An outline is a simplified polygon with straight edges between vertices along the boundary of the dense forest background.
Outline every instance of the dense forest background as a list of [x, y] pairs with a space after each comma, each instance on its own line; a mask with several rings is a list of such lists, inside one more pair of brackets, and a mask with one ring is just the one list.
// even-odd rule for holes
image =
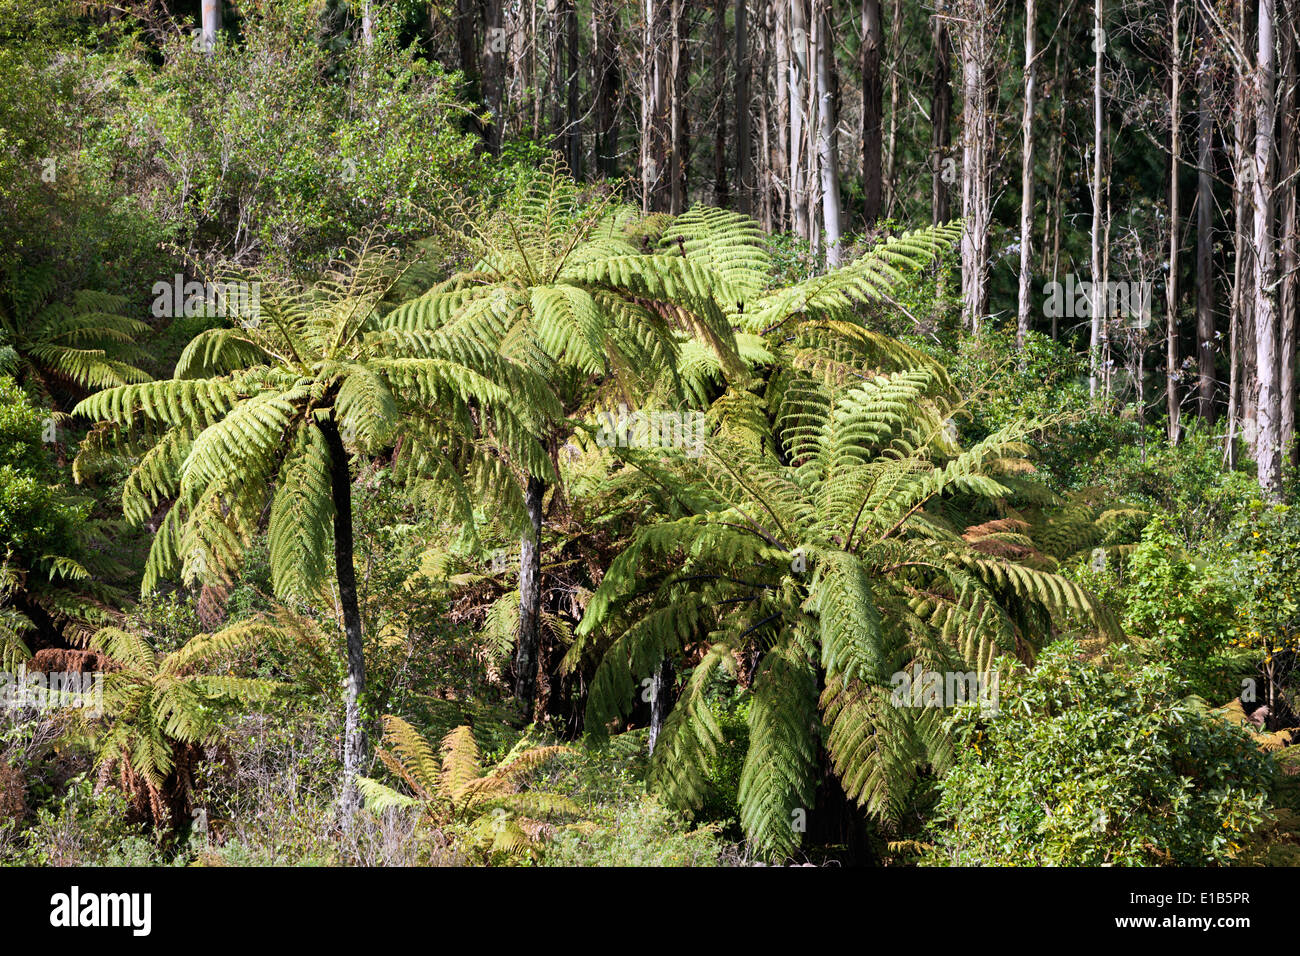
[[1295, 424], [1300, 278], [1300, 33], [1291, 0], [934, 0], [672, 0], [97, 2], [0, 3], [0, 626], [0, 862], [13, 863], [737, 865], [798, 862], [909, 865], [1294, 864], [1300, 839], [1294, 750], [1299, 573]]

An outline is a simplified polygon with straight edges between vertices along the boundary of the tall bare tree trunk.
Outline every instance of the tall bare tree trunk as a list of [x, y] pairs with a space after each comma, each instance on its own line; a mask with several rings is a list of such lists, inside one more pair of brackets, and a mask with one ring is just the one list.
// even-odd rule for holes
[[809, 78], [807, 74], [808, 56], [808, 21], [806, 0], [790, 0], [788, 27], [789, 31], [789, 155], [789, 181], [792, 227], [796, 235], [809, 240], [813, 240], [814, 224], [809, 221], [809, 172], [806, 168], [809, 139], [807, 127]]
[[1295, 178], [1300, 170], [1300, 144], [1296, 141], [1300, 132], [1300, 54], [1295, 33], [1296, 0], [1285, 0], [1282, 22], [1292, 25], [1283, 31], [1283, 99], [1280, 119], [1281, 163], [1276, 180], [1286, 185], [1282, 200], [1282, 218], [1279, 238], [1282, 252], [1281, 274], [1280, 343], [1279, 375], [1280, 381], [1280, 444], [1283, 453], [1293, 466], [1300, 461], [1300, 451], [1295, 444], [1297, 312], [1300, 306], [1300, 239], [1298, 232], [1297, 184]]
[[201, 7], [201, 30], [200, 41], [204, 52], [211, 52], [215, 46], [222, 26], [222, 0], [202, 0]]
[[593, 45], [595, 53], [594, 103], [595, 135], [595, 162], [597, 174], [611, 179], [618, 175], [618, 142], [619, 136], [618, 115], [621, 79], [621, 69], [617, 53], [616, 34], [621, 8], [614, 0], [595, 0], [592, 9]]
[[1020, 263], [1018, 297], [1017, 347], [1022, 347], [1030, 327], [1030, 294], [1032, 251], [1032, 232], [1034, 220], [1034, 149], [1033, 120], [1035, 105], [1036, 13], [1036, 0], [1026, 0], [1024, 87], [1024, 103], [1022, 125], [1021, 211], [1020, 222]]
[[948, 184], [945, 178], [945, 163], [951, 142], [951, 121], [952, 105], [950, 43], [944, 0], [939, 0], [936, 13], [932, 19], [932, 39], [934, 63], [931, 97], [931, 132], [932, 191], [931, 202], [932, 222], [936, 224], [949, 221], [950, 213]]
[[1101, 95], [1103, 54], [1105, 45], [1103, 0], [1094, 0], [1093, 48], [1095, 53], [1093, 92], [1093, 161], [1091, 181], [1092, 217], [1090, 237], [1091, 265], [1090, 337], [1089, 384], [1090, 397], [1096, 398], [1099, 386], [1099, 362], [1102, 343], [1102, 298], [1100, 286], [1102, 275], [1101, 250], [1101, 202], [1103, 155], [1103, 124]]
[[780, 202], [775, 219], [780, 228], [794, 230], [794, 188], [788, 174], [791, 168], [790, 153], [791, 149], [790, 136], [792, 125], [790, 106], [791, 96], [789, 87], [792, 67], [791, 63], [790, 6], [788, 0], [770, 0], [774, 23], [773, 55], [775, 66], [774, 82], [775, 124], [776, 139], [774, 155], [770, 164], [773, 175], [769, 182], [769, 190]]
[[861, 7], [862, 30], [860, 52], [860, 65], [862, 88], [861, 169], [864, 193], [863, 210], [864, 227], [871, 228], [880, 217], [882, 202], [882, 126], [883, 116], [881, 66], [883, 35], [880, 0], [862, 0]]
[[841, 243], [842, 219], [838, 163], [837, 124], [836, 104], [833, 89], [834, 52], [827, 9], [829, 5], [828, 0], [814, 0], [813, 21], [816, 37], [815, 49], [818, 102], [818, 155], [821, 177], [822, 216], [825, 232], [827, 267], [834, 268], [840, 266], [842, 255]]
[[1180, 218], [1179, 197], [1180, 133], [1181, 111], [1180, 106], [1181, 52], [1179, 36], [1180, 0], [1171, 0], [1171, 83], [1170, 102], [1171, 112], [1169, 214], [1169, 272], [1167, 282], [1166, 346], [1166, 365], [1167, 433], [1171, 444], [1176, 444], [1180, 434], [1180, 407], [1178, 383], [1178, 330], [1179, 226]]
[[669, 162], [672, 134], [669, 95], [668, 17], [664, 8], [668, 0], [644, 0], [645, 19], [642, 54], [642, 129], [640, 158], [643, 212], [668, 211], [671, 204]]
[[[1197, 246], [1196, 259], [1197, 307], [1198, 415], [1204, 422], [1213, 422], [1215, 415], [1215, 337], [1213, 260], [1213, 114], [1212, 110], [1213, 84], [1209, 55], [1203, 55], [1198, 65], [1197, 150], [1198, 179], [1197, 184]], [[1209, 32], [1203, 15], [1198, 17], [1203, 48]]]
[[753, 215], [754, 170], [752, 157], [751, 86], [752, 61], [749, 46], [747, 0], [735, 0], [734, 21], [734, 53], [736, 68], [735, 120], [737, 209], [743, 213]]
[[990, 233], [992, 225], [992, 168], [991, 143], [993, 123], [990, 78], [994, 54], [994, 36], [1000, 17], [1001, 5], [972, 0], [963, 0], [959, 8], [964, 22], [958, 36], [963, 82], [963, 122], [962, 213], [965, 224], [961, 242], [962, 272], [962, 297], [964, 324], [971, 332], [978, 332], [988, 308], [988, 282], [990, 263]]
[[1272, 160], [1275, 114], [1274, 94], [1275, 80], [1274, 40], [1275, 22], [1275, 0], [1259, 0], [1255, 94], [1256, 102], [1254, 211], [1255, 282], [1255, 330], [1256, 364], [1259, 387], [1256, 452], [1259, 486], [1267, 500], [1281, 500], [1281, 447], [1280, 443], [1281, 411], [1277, 346], [1277, 313], [1274, 301], [1275, 259], [1272, 231], [1274, 168]]

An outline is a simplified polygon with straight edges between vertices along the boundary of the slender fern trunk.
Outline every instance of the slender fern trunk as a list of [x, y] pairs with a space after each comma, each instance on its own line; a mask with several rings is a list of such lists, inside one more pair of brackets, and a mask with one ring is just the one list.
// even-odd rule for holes
[[347, 673], [345, 697], [344, 782], [341, 804], [344, 829], [350, 828], [353, 815], [360, 805], [360, 795], [355, 783], [365, 757], [365, 737], [361, 719], [361, 700], [365, 687], [365, 666], [362, 638], [362, 627], [358, 601], [353, 556], [354, 544], [352, 518], [351, 480], [347, 455], [336, 423], [332, 420], [322, 424], [321, 429], [330, 453], [332, 493], [335, 508], [334, 541], [336, 572], [347, 643]]
[[650, 706], [651, 713], [648, 746], [649, 754], [653, 754], [658, 739], [662, 731], [668, 714], [675, 702], [675, 670], [670, 659], [664, 659], [658, 666], [652, 678]]
[[540, 569], [542, 506], [547, 484], [540, 479], [529, 476], [525, 490], [525, 503], [529, 524], [521, 539], [520, 574], [520, 632], [515, 662], [515, 695], [523, 706], [526, 719], [531, 719], [534, 713], [540, 640]]

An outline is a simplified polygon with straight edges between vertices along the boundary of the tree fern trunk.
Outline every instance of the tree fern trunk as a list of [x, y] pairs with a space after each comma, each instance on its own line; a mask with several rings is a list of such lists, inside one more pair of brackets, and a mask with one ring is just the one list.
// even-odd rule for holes
[[361, 700], [365, 684], [365, 667], [362, 639], [362, 628], [358, 602], [353, 557], [353, 541], [351, 483], [347, 454], [335, 422], [329, 420], [320, 427], [330, 452], [332, 493], [335, 508], [334, 537], [336, 572], [347, 642], [347, 675], [345, 699], [344, 784], [341, 804], [345, 829], [350, 827], [353, 814], [360, 805], [360, 796], [356, 786], [356, 777], [362, 770], [365, 747], [364, 732], [361, 721]]
[[675, 702], [675, 669], [669, 659], [664, 659], [659, 665], [652, 678], [650, 706], [651, 711], [648, 748], [650, 754], [653, 754], [658, 737], [662, 731], [668, 713]]
[[546, 485], [541, 479], [530, 476], [525, 489], [525, 504], [530, 524], [521, 539], [520, 574], [520, 632], [515, 663], [515, 695], [523, 705], [526, 718], [531, 719], [534, 712], [540, 639], [540, 567], [542, 508]]

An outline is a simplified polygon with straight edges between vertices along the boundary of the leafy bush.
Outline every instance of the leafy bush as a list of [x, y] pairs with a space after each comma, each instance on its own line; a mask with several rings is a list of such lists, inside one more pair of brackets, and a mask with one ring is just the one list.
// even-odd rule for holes
[[1230, 682], [1240, 669], [1240, 658], [1227, 654], [1234, 630], [1234, 593], [1214, 566], [1184, 551], [1172, 530], [1168, 518], [1154, 519], [1145, 530], [1141, 544], [1132, 553], [1127, 566], [1127, 605], [1123, 624], [1126, 633], [1144, 639], [1149, 656], [1168, 662], [1187, 682], [1190, 691], [1216, 703], [1239, 692]]
[[1239, 515], [1225, 539], [1225, 544], [1233, 556], [1224, 566], [1237, 594], [1237, 645], [1255, 650], [1262, 661], [1266, 685], [1265, 698], [1275, 722], [1285, 708], [1295, 715], [1300, 709], [1293, 696], [1292, 680], [1296, 667], [1296, 655], [1300, 648], [1300, 511], [1285, 505], [1269, 506], [1256, 501]]
[[1233, 520], [1259, 493], [1254, 477], [1246, 472], [1224, 470], [1221, 439], [1212, 430], [1193, 421], [1183, 434], [1177, 446], [1169, 446], [1160, 427], [1150, 426], [1140, 440], [1107, 450], [1090, 461], [1080, 461], [1078, 467], [1081, 482], [1107, 488], [1117, 497], [1168, 515], [1170, 527], [1186, 548], [1209, 549], [1228, 531]]
[[595, 866], [720, 866], [723, 847], [718, 839], [716, 828], [711, 826], [694, 829], [685, 829], [679, 819], [652, 796], [642, 795], [637, 801], [614, 808], [612, 818], [600, 825], [580, 830], [564, 830], [556, 835], [544, 858], [544, 866]]
[[938, 833], [938, 846], [927, 862], [966, 865], [1207, 865], [1227, 862], [1252, 830], [1262, 822], [1272, 772], [1270, 759], [1257, 751], [1242, 731], [1214, 718], [1184, 696], [1186, 687], [1166, 665], [1143, 663], [1124, 646], [1094, 664], [1080, 662], [1076, 645], [1065, 642], [1049, 647], [1033, 670], [1018, 667], [1002, 678], [999, 713], [989, 717], [967, 707], [957, 719], [958, 755], [954, 768], [943, 781], [938, 813], [948, 826]]
[[1035, 440], [1036, 462], [1045, 481], [1058, 491], [1084, 487], [1094, 482], [1080, 464], [1134, 440], [1138, 425], [1089, 400], [1085, 363], [1063, 343], [1030, 331], [1021, 350], [1016, 348], [1014, 331], [990, 327], [975, 336], [962, 336], [953, 341], [920, 337], [915, 343], [946, 364], [958, 392], [967, 397], [957, 417], [962, 442], [973, 443], [1020, 419], [1047, 420], [1053, 423]]

